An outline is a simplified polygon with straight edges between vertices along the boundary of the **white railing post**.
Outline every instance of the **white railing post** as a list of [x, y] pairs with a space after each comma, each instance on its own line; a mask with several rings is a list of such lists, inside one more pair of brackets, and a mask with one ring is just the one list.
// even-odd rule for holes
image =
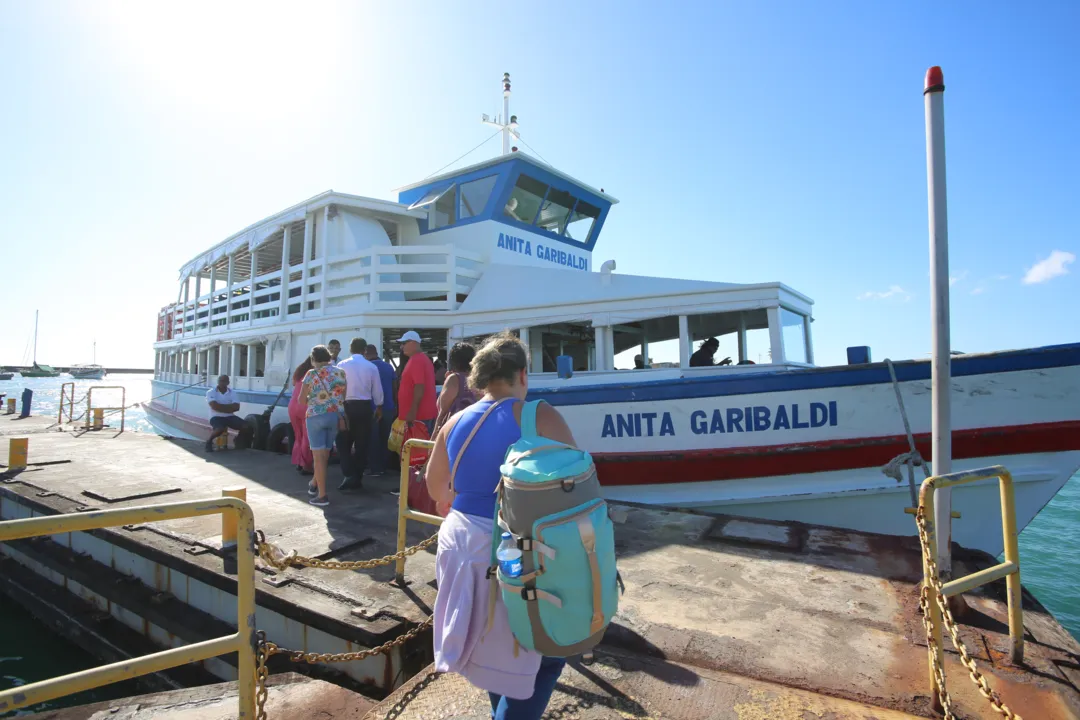
[[684, 315], [678, 316], [679, 330], [679, 344], [680, 368], [688, 368], [691, 354], [691, 349], [692, 341], [690, 335], [688, 323], [688, 317]]
[[257, 247], [252, 249], [251, 254], [251, 268], [249, 286], [249, 302], [248, 325], [251, 326], [255, 318], [255, 299], [256, 283], [255, 281], [259, 271], [258, 265], [259, 250]]
[[290, 267], [289, 266], [291, 235], [291, 223], [284, 226], [283, 236], [281, 270], [281, 277], [279, 287], [280, 302], [279, 305], [279, 322], [283, 321], [287, 318], [288, 312], [289, 288]]
[[231, 328], [232, 303], [235, 265], [235, 253], [228, 256], [227, 282], [226, 297], [226, 328]]
[[210, 284], [210, 291], [208, 307], [207, 322], [207, 331], [213, 333], [213, 319], [215, 300], [217, 274], [216, 261], [211, 265]]
[[811, 318], [808, 316], [803, 316], [804, 332], [804, 339], [806, 347], [806, 363], [813, 365], [814, 363], [813, 346], [811, 335]]
[[314, 213], [308, 213], [305, 217], [304, 240], [302, 271], [302, 282], [300, 316], [302, 318], [306, 317], [308, 303], [307, 298], [309, 293], [310, 275], [309, 277], [310, 261], [314, 239], [313, 235]]
[[320, 291], [321, 298], [319, 307], [321, 316], [326, 314], [327, 294], [329, 289], [327, 280], [328, 274], [328, 260], [330, 253], [330, 242], [331, 238], [330, 227], [330, 205], [327, 205], [324, 209], [323, 215], [324, 219], [323, 234], [323, 242], [321, 246], [322, 254], [322, 259], [320, 275]]
[[195, 296], [193, 315], [193, 333], [198, 335], [199, 313], [201, 294], [201, 282], [202, 268], [196, 273]]

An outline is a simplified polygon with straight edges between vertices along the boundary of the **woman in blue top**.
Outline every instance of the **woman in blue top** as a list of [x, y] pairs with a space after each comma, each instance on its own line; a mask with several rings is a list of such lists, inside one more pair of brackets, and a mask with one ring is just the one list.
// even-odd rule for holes
[[[450, 417], [438, 433], [426, 476], [429, 493], [438, 504], [452, 506], [439, 531], [436, 575], [439, 589], [435, 607], [434, 636], [436, 671], [461, 673], [473, 684], [489, 692], [494, 720], [540, 720], [566, 661], [560, 658], [548, 658], [518, 647], [510, 630], [505, 607], [497, 592], [494, 624], [488, 630], [489, 586], [486, 572], [490, 564], [495, 494], [501, 476], [500, 469], [509, 446], [521, 438], [520, 415], [528, 389], [527, 347], [513, 335], [506, 331], [489, 339], [473, 358], [468, 385], [484, 395], [479, 401]], [[538, 405], [537, 432], [542, 436], [570, 445], [577, 445], [566, 423], [557, 410], [546, 404]]]

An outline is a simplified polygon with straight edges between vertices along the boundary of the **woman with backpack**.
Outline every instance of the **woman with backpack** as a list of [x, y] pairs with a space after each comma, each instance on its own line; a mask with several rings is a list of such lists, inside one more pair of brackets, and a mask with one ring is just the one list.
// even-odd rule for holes
[[[478, 401], [448, 419], [437, 434], [426, 480], [430, 495], [439, 503], [452, 506], [439, 532], [436, 572], [439, 590], [435, 606], [434, 645], [437, 672], [456, 672], [489, 693], [494, 720], [540, 720], [565, 664], [564, 658], [546, 657], [518, 645], [510, 628], [506, 607], [496, 593], [494, 612], [489, 614], [493, 595], [487, 573], [491, 563], [494, 511], [501, 470], [508, 448], [522, 438], [521, 417], [528, 386], [528, 355], [526, 346], [508, 331], [490, 338], [472, 360], [469, 386], [484, 394]], [[542, 402], [536, 409], [536, 434], [570, 446], [576, 443], [564, 419], [556, 409]]]
[[329, 501], [326, 492], [326, 475], [330, 452], [334, 445], [338, 431], [345, 428], [344, 402], [346, 395], [346, 377], [344, 371], [331, 364], [332, 355], [325, 345], [317, 345], [312, 350], [310, 356], [312, 367], [304, 377], [299, 395], [300, 404], [306, 406], [305, 423], [309, 445], [314, 459], [314, 479], [309, 485], [310, 504], [321, 507], [329, 506]]

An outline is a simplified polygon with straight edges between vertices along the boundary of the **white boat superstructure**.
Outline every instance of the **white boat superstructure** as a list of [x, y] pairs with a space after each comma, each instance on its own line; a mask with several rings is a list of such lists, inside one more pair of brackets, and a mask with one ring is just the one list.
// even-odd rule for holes
[[[912, 535], [910, 488], [882, 475], [880, 467], [909, 448], [895, 392], [905, 399], [915, 444], [929, 458], [929, 362], [895, 363], [895, 387], [886, 365], [871, 362], [869, 347], [850, 347], [848, 366], [814, 367], [813, 300], [779, 282], [742, 284], [623, 275], [610, 260], [594, 268], [594, 250], [615, 198], [513, 148], [518, 123], [507, 111], [495, 124], [504, 132], [506, 154], [399, 189], [396, 202], [327, 191], [255, 223], [203, 252], [182, 268], [176, 301], [159, 312], [154, 396], [171, 392], [148, 407], [157, 422], [199, 438], [207, 425], [206, 382], [229, 373], [244, 410], [253, 417], [269, 406], [313, 345], [361, 336], [389, 360], [397, 356], [393, 341], [409, 329], [418, 331], [432, 355], [460, 340], [478, 341], [505, 328], [517, 332], [530, 351], [530, 394], [560, 407], [580, 444], [594, 455], [608, 496], [633, 501], [700, 507], [784, 520], [828, 521], [846, 527]], [[954, 358], [954, 467], [999, 463], [1015, 467], [1022, 528], [1080, 465], [1080, 345]], [[975, 484], [956, 490], [952, 507], [975, 518], [988, 517], [997, 492]], [[953, 537], [962, 544], [995, 552], [1001, 537], [991, 523], [958, 520]], [[662, 342], [678, 360], [650, 368], [650, 349]], [[716, 339], [718, 366], [695, 343]], [[283, 402], [273, 412], [272, 423], [289, 422]]]

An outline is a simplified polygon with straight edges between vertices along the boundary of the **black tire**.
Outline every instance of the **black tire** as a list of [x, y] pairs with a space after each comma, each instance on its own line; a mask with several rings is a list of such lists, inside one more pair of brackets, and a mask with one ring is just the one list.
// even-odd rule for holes
[[267, 440], [270, 430], [267, 419], [263, 415], [249, 414], [244, 419], [248, 426], [251, 433], [251, 443], [250, 447], [257, 450], [265, 450], [267, 446]]
[[287, 454], [291, 452], [293, 441], [293, 431], [291, 423], [279, 423], [272, 428], [268, 435], [266, 445], [266, 450], [280, 454]]

